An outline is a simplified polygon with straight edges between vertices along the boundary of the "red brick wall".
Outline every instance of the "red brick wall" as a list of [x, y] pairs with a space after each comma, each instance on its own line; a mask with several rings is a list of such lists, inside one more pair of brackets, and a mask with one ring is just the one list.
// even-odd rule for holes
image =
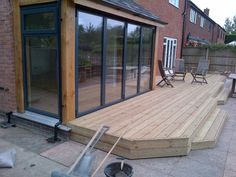
[[12, 6], [9, 0], [1, 0], [0, 7], [0, 87], [3, 87], [9, 89], [9, 91], [4, 91], [0, 89], [0, 111], [8, 112], [9, 111], [15, 111], [16, 109], [16, 104], [15, 83], [15, 69], [14, 54], [14, 50], [13, 29], [13, 25]]
[[216, 40], [216, 44], [217, 43], [223, 44], [225, 39], [225, 31], [223, 30], [222, 29], [219, 25], [216, 25], [216, 34], [215, 32], [214, 36]]
[[168, 23], [164, 28], [160, 28], [159, 36], [158, 49], [158, 59], [163, 59], [163, 43], [164, 37], [168, 37], [177, 39], [177, 51], [176, 55], [178, 59], [179, 58], [181, 54], [182, 33], [183, 22], [183, 18], [182, 14], [184, 10], [184, 5], [185, 1], [183, 0], [179, 0], [179, 8], [177, 8], [171, 4], [170, 4], [168, 0], [136, 0], [136, 2], [142, 5], [156, 15], [160, 17], [162, 21], [164, 21]]
[[[187, 3], [187, 8], [186, 13], [187, 11], [186, 18], [186, 26], [185, 30], [184, 41], [187, 42], [187, 36], [190, 32], [191, 36], [197, 37], [201, 39], [205, 39], [209, 41], [211, 43], [223, 43], [224, 39], [224, 37], [218, 38], [218, 29], [224, 33], [224, 31], [215, 23], [211, 21], [209, 21], [205, 16], [205, 24], [203, 29], [200, 25], [200, 21], [202, 14], [196, 9], [194, 7], [191, 7], [189, 3]], [[198, 14], [197, 15], [196, 25], [195, 23], [190, 22], [190, 9], [193, 8]], [[211, 29], [209, 32], [209, 23], [211, 23]]]

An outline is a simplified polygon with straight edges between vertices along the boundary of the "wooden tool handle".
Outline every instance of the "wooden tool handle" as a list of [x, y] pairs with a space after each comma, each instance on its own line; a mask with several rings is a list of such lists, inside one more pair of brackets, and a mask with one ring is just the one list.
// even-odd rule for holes
[[77, 164], [81, 159], [84, 155], [95, 139], [99, 133], [104, 127], [103, 124], [97, 131], [90, 141], [89, 142], [85, 148], [73, 164], [70, 168], [68, 172], [66, 173], [69, 174], [73, 171], [73, 170]]
[[96, 170], [95, 170], [91, 176], [91, 177], [95, 177], [95, 175], [104, 163], [105, 161], [111, 153], [116, 146], [120, 140], [124, 135], [127, 131], [128, 130], [128, 126], [125, 130], [120, 136], [110, 150], [102, 161], [98, 166]]

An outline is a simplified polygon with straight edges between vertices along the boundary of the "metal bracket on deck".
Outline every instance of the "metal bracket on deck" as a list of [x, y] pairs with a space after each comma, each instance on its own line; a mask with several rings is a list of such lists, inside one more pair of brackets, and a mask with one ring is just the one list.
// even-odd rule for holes
[[58, 126], [61, 125], [61, 121], [60, 121], [56, 123], [54, 127], [54, 136], [49, 138], [47, 138], [47, 142], [50, 143], [55, 143], [61, 141], [60, 137], [59, 139], [58, 136], [58, 130], [59, 130]]
[[5, 129], [11, 127], [16, 127], [16, 125], [12, 123], [11, 122], [11, 118], [12, 112], [8, 112], [7, 114], [6, 112], [7, 120], [8, 121], [0, 123], [0, 127]]

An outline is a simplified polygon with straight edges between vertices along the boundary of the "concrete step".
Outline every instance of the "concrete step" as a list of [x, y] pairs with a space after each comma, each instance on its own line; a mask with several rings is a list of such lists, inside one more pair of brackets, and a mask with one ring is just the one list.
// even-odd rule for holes
[[226, 112], [217, 108], [209, 117], [205, 123], [202, 127], [200, 131], [196, 134], [191, 144], [191, 149], [193, 150], [202, 149], [211, 148], [215, 147], [216, 144], [219, 136], [223, 127], [225, 121], [227, 117], [228, 116]]

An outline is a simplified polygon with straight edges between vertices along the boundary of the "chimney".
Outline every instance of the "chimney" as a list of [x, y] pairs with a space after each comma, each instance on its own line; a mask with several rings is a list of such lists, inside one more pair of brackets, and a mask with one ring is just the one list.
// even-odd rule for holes
[[204, 8], [204, 12], [208, 17], [209, 15], [209, 13], [210, 9], [206, 8], [205, 10]]

